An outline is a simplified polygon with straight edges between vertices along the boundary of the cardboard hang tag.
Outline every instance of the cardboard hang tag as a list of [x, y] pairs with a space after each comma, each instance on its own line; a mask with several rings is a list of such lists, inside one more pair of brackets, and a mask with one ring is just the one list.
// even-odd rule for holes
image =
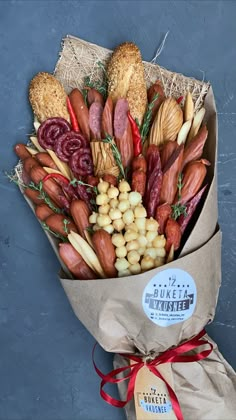
[[[176, 417], [172, 407], [168, 390], [166, 384], [149, 370], [147, 365], [144, 365], [139, 371], [136, 378], [134, 393], [134, 399], [136, 416], [136, 420], [176, 420]], [[174, 384], [171, 366], [170, 362], [163, 365], [159, 365], [157, 368], [161, 374], [172, 388], [174, 388]]]

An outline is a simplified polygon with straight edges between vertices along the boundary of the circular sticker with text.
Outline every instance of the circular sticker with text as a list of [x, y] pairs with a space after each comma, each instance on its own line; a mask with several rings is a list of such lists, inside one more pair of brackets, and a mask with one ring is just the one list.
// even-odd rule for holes
[[156, 274], [149, 282], [146, 286], [143, 293], [142, 302], [144, 312], [151, 321], [160, 326], [165, 327], [182, 322], [191, 317], [194, 311], [197, 299], [197, 292], [194, 280], [186, 271], [176, 268], [164, 270]]

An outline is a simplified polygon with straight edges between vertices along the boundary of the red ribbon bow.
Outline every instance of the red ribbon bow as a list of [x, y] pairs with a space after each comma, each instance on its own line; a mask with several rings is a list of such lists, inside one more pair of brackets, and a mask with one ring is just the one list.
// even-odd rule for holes
[[[203, 329], [198, 335], [186, 342], [157, 356], [155, 359], [144, 362], [141, 357], [127, 354], [119, 354], [122, 356], [135, 362], [135, 363], [116, 369], [105, 375], [97, 368], [94, 360], [95, 344], [92, 355], [94, 367], [97, 373], [102, 379], [100, 386], [100, 395], [106, 402], [116, 407], [123, 408], [133, 397], [136, 378], [140, 369], [146, 364], [151, 372], [162, 380], [163, 380], [167, 387], [172, 405], [172, 407], [178, 420], [184, 420], [183, 417], [177, 396], [172, 388], [158, 370], [158, 365], [165, 363], [192, 362], [202, 360], [209, 356], [213, 349], [213, 345], [205, 339], [200, 339], [207, 333]], [[119, 383], [124, 381], [129, 379], [127, 391], [127, 397], [125, 401], [118, 400], [112, 397], [103, 390], [103, 387], [108, 383]], [[206, 344], [210, 345], [210, 349], [201, 351], [201, 352], [191, 355], [184, 355], [188, 352]], [[129, 372], [127, 375], [120, 379], [116, 379], [115, 376], [128, 370]]]

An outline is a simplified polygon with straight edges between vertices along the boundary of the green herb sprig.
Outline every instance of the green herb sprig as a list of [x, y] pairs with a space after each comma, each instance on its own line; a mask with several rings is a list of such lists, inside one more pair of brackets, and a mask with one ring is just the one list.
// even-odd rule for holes
[[90, 184], [86, 183], [81, 180], [78, 180], [75, 178], [70, 181], [70, 185], [74, 186], [79, 185], [87, 186], [88, 187], [87, 191], [90, 192], [92, 189], [93, 191], [97, 196], [98, 192], [97, 186], [94, 186]]
[[[81, 180], [78, 180], [75, 178], [70, 181], [70, 185], [74, 186], [75, 187], [77, 185], [82, 185], [87, 187], [86, 191], [90, 193], [92, 192], [96, 195], [98, 195], [98, 190], [97, 186], [94, 186], [90, 184], [86, 183]], [[93, 210], [97, 211], [97, 207], [96, 200], [92, 197], [90, 200], [90, 202], [92, 206]]]
[[113, 139], [110, 135], [106, 133], [106, 135], [105, 139], [101, 140], [105, 143], [110, 144], [113, 156], [120, 171], [120, 176], [118, 176], [122, 179], [126, 179], [126, 176], [124, 168], [122, 162], [121, 155]]
[[63, 213], [63, 211], [54, 205], [47, 193], [43, 190], [43, 183], [41, 180], [38, 185], [33, 182], [29, 182], [31, 183], [28, 185], [29, 188], [40, 192], [38, 198], [44, 200], [44, 201], [49, 207], [52, 210], [56, 213], [59, 214]]
[[22, 187], [23, 188], [29, 188], [31, 189], [39, 192], [38, 198], [44, 200], [45, 204], [47, 204], [51, 210], [52, 210], [56, 213], [59, 214], [63, 213], [63, 211], [54, 205], [47, 193], [44, 191], [43, 190], [43, 183], [41, 180], [38, 185], [31, 181], [28, 185], [27, 185], [22, 182], [14, 175], [8, 174], [6, 172], [7, 177], [9, 178], [11, 182], [13, 182], [17, 185]]
[[144, 117], [141, 127], [137, 120], [136, 122], [140, 130], [140, 134], [142, 139], [142, 143], [143, 145], [148, 135], [150, 129], [152, 116], [152, 110], [159, 95], [160, 94], [156, 93], [153, 98], [151, 102], [149, 103], [146, 111]]
[[92, 76], [89, 76], [85, 77], [84, 81], [85, 87], [83, 90], [83, 95], [86, 103], [87, 105], [87, 95], [88, 91], [87, 91], [86, 87], [94, 88], [95, 89], [103, 95], [104, 99], [108, 98], [107, 97], [107, 90], [108, 86], [106, 69], [105, 68], [104, 64], [100, 61], [99, 62], [98, 60], [97, 65], [103, 72], [103, 80], [101, 81], [96, 80], [92, 80]]
[[63, 242], [68, 242], [68, 239], [58, 233], [55, 232], [50, 229], [48, 225], [44, 222], [41, 223], [41, 224], [44, 230], [51, 234], [58, 239], [59, 239]]
[[66, 234], [70, 234], [69, 233], [67, 226], [69, 223], [70, 225], [70, 221], [69, 220], [65, 218], [64, 220], [63, 218], [63, 229]]
[[172, 207], [172, 217], [174, 220], [178, 219], [179, 216], [184, 215], [184, 217], [187, 217], [187, 209], [186, 205], [181, 204], [180, 199], [181, 201], [181, 193], [183, 186], [183, 175], [181, 172], [178, 177], [178, 181], [177, 185], [178, 191], [178, 202], [170, 207]]

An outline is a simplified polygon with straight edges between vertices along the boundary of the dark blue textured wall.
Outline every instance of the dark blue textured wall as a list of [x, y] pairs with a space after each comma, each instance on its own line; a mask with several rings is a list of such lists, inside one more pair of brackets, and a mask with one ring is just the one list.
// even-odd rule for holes
[[[236, 202], [236, 174], [235, 170], [236, 154], [236, 101], [235, 97], [236, 75], [236, 25], [236, 1], [172, 1], [14, 1], [1, 1], [0, 6], [0, 79], [1, 93], [0, 97], [1, 169], [5, 170], [14, 166], [17, 160], [12, 150], [14, 143], [26, 141], [26, 134], [31, 132], [32, 116], [27, 97], [28, 82], [37, 71], [53, 71], [59, 53], [61, 40], [67, 33], [110, 48], [126, 40], [134, 40], [141, 48], [144, 59], [150, 60], [167, 30], [171, 31], [159, 61], [162, 66], [201, 79], [203, 74], [213, 85], [219, 116], [219, 141], [218, 168], [220, 221], [223, 232], [223, 279], [215, 322], [207, 329], [229, 362], [235, 367], [236, 318], [235, 303], [236, 298], [235, 267], [236, 256], [235, 237]], [[0, 233], [0, 420], [73, 420], [77, 419], [97, 420], [124, 419], [123, 412], [105, 404], [99, 397], [99, 381], [92, 367], [90, 355], [94, 340], [75, 317], [57, 278], [58, 262], [45, 236], [26, 203], [14, 185], [8, 183], [1, 172]], [[112, 367], [112, 355], [98, 352], [98, 362], [106, 372]]]

